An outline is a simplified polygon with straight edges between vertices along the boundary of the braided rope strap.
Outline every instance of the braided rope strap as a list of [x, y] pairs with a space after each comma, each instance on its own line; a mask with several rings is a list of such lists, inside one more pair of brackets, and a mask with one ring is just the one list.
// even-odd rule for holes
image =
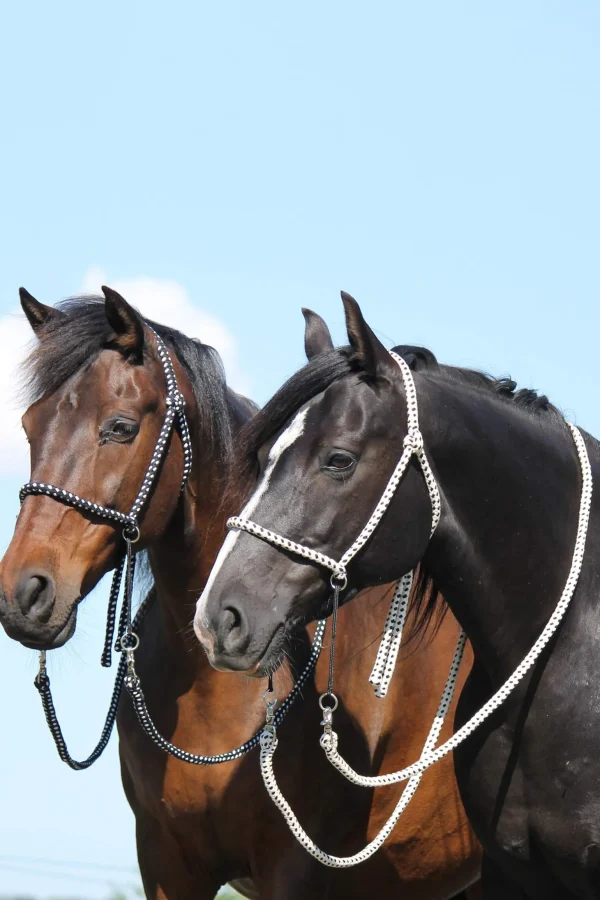
[[[33, 683], [40, 694], [46, 720], [60, 758], [64, 762], [72, 769], [78, 771], [87, 769], [101, 756], [109, 741], [114, 726], [123, 684], [127, 670], [125, 655], [120, 660], [105, 722], [99, 741], [90, 755], [82, 761], [75, 760], [69, 753], [56, 713], [52, 697], [50, 685], [50, 679], [47, 673], [45, 651], [40, 656], [40, 669]], [[148, 609], [150, 594], [139, 607], [133, 622], [133, 627], [138, 628]]]
[[[304, 830], [278, 787], [273, 768], [273, 760], [278, 741], [275, 728], [266, 726], [261, 739], [260, 763], [262, 776], [270, 797], [282, 813], [292, 833], [303, 847], [316, 859], [324, 865], [334, 868], [348, 868], [367, 860], [380, 848], [391, 833], [413, 796], [420, 782], [425, 766], [414, 774], [404, 789], [392, 813], [376, 837], [362, 850], [349, 857], [340, 857], [327, 853], [317, 846]], [[453, 696], [457, 675], [465, 645], [465, 636], [461, 633], [452, 662], [449, 675], [432, 725], [421, 754], [421, 760], [433, 749], [437, 741]]]
[[[133, 658], [134, 650], [127, 650], [128, 666], [125, 685], [132, 700], [138, 719], [143, 730], [161, 750], [187, 763], [203, 766], [229, 762], [239, 758], [259, 745], [264, 728], [257, 732], [247, 741], [235, 749], [216, 755], [201, 755], [182, 750], [162, 737], [151, 719], [141, 687], [139, 678], [135, 671]], [[322, 649], [326, 624], [326, 620], [321, 620], [317, 625], [309, 658], [304, 668], [287, 697], [281, 705], [275, 717], [275, 725], [279, 725], [299, 695], [313, 672]]]
[[[120, 659], [106, 719], [99, 741], [90, 755], [82, 761], [75, 760], [69, 752], [56, 713], [50, 687], [50, 679], [47, 673], [45, 657], [42, 653], [39, 671], [33, 683], [39, 692], [46, 720], [61, 760], [74, 770], [79, 771], [87, 769], [101, 756], [109, 741], [115, 722], [122, 690], [124, 683], [132, 700], [138, 719], [143, 730], [161, 750], [185, 762], [197, 765], [213, 765], [232, 761], [241, 757], [259, 745], [263, 729], [237, 748], [218, 755], [198, 755], [182, 750], [162, 737], [155, 727], [147, 709], [139, 678], [135, 672], [133, 657], [136, 647], [135, 642], [129, 648], [126, 641], [126, 652]], [[324, 620], [317, 623], [311, 651], [306, 665], [275, 717], [275, 725], [280, 725], [312, 674], [322, 649], [326, 625]], [[135, 635], [148, 609], [152, 594], [149, 594], [140, 606], [132, 623]]]
[[413, 581], [413, 573], [409, 572], [400, 579], [396, 586], [373, 668], [368, 682], [375, 688], [374, 693], [377, 698], [385, 698], [393, 675], [402, 639], [403, 630], [408, 609], [409, 599]]
[[582, 482], [577, 532], [570, 570], [560, 599], [542, 632], [525, 657], [512, 674], [485, 704], [447, 741], [438, 748], [427, 754], [425, 760], [421, 760], [395, 773], [373, 777], [359, 776], [337, 753], [337, 737], [330, 740], [325, 734], [321, 739], [321, 744], [330, 762], [349, 780], [355, 784], [369, 788], [397, 783], [404, 781], [420, 770], [433, 765], [461, 744], [484, 721], [497, 710], [517, 686], [539, 658], [560, 624], [564, 616], [575, 591], [583, 563], [591, 505], [593, 485], [592, 472], [585, 443], [577, 427], [567, 422], [574, 440], [582, 472]]
[[567, 423], [573, 437], [581, 467], [582, 481], [577, 533], [570, 570], [560, 599], [545, 627], [527, 655], [498, 691], [451, 738], [435, 749], [441, 726], [452, 699], [457, 674], [466, 638], [465, 633], [461, 632], [438, 712], [420, 758], [413, 764], [395, 773], [371, 777], [358, 775], [337, 752], [338, 737], [331, 727], [331, 714], [325, 721], [325, 731], [321, 739], [321, 744], [329, 761], [352, 783], [369, 788], [409, 781], [392, 815], [379, 834], [365, 849], [352, 857], [342, 858], [331, 856], [318, 848], [305, 832], [278, 787], [273, 770], [273, 757], [278, 743], [274, 730], [265, 733], [261, 741], [261, 772], [269, 794], [284, 816], [291, 831], [308, 852], [325, 865], [336, 867], [347, 867], [365, 860], [380, 847], [390, 833], [415, 791], [423, 772], [457, 747], [506, 700], [539, 658], [560, 624], [574, 594], [582, 567], [590, 515], [593, 485], [592, 473], [586, 446], [578, 429], [572, 423]]
[[227, 529], [241, 530], [283, 549], [292, 552], [328, 569], [341, 578], [345, 577], [345, 569], [342, 565], [326, 555], [284, 537], [250, 520], [237, 516], [227, 519]]
[[107, 611], [107, 617], [104, 646], [101, 658], [101, 666], [110, 668], [112, 660], [112, 644], [114, 633], [119, 596], [126, 559], [126, 555], [122, 555], [114, 571], [111, 586]]
[[338, 565], [345, 568], [368, 541], [381, 521], [394, 496], [396, 490], [403, 478], [413, 455], [418, 459], [428, 491], [432, 508], [431, 535], [435, 532], [441, 516], [441, 501], [438, 487], [425, 451], [423, 437], [419, 427], [417, 396], [412, 372], [406, 362], [392, 351], [388, 351], [400, 367], [404, 384], [407, 408], [407, 418], [408, 430], [404, 440], [404, 451], [376, 507], [358, 537], [342, 557]]

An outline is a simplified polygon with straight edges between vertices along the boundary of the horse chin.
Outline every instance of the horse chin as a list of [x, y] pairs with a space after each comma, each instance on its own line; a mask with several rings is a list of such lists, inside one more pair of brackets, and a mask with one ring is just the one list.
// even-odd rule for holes
[[[311, 621], [324, 619], [330, 616], [332, 611], [332, 594], [327, 592], [310, 615], [299, 615], [290, 619], [287, 624], [281, 623], [274, 631], [267, 645], [258, 661], [253, 666], [249, 666], [247, 660], [242, 659], [235, 661], [235, 667], [230, 663], [225, 666], [218, 665], [214, 668], [223, 668], [227, 671], [235, 671], [254, 678], [264, 678], [274, 673], [281, 665], [285, 657], [284, 647], [287, 640], [295, 631], [303, 628]], [[340, 598], [340, 605], [349, 601], [358, 593], [358, 588], [345, 589]]]
[[73, 635], [76, 627], [77, 611], [77, 606], [74, 605], [65, 623], [59, 627], [58, 631], [53, 636], [39, 640], [25, 639], [20, 639], [20, 643], [29, 649], [38, 651], [58, 649], [66, 643]]
[[275, 631], [270, 640], [261, 658], [257, 664], [254, 671], [248, 673], [251, 677], [264, 678], [274, 673], [281, 665], [285, 656], [284, 647], [287, 637], [286, 629], [284, 625], [280, 625]]
[[286, 626], [282, 623], [276, 627], [264, 649], [260, 654], [254, 651], [243, 656], [225, 653], [215, 654], [213, 650], [205, 646], [205, 650], [212, 666], [219, 671], [234, 673], [254, 678], [264, 678], [276, 671], [282, 663], [284, 656], [284, 646], [286, 639]]

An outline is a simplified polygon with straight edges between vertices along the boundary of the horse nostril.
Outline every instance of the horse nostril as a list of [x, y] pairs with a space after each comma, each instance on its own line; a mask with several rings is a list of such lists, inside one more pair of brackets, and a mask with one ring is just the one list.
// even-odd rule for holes
[[229, 606], [224, 609], [222, 616], [220, 631], [223, 648], [228, 652], [241, 652], [247, 643], [249, 632], [247, 621], [245, 616], [242, 610], [235, 606]]
[[228, 607], [224, 610], [223, 621], [223, 631], [226, 636], [233, 631], [240, 628], [242, 624], [242, 617], [240, 611], [233, 607]]
[[49, 575], [42, 573], [37, 573], [32, 575], [28, 575], [21, 579], [15, 591], [15, 598], [23, 614], [42, 623], [48, 622], [53, 611], [55, 600], [55, 588], [53, 580]]

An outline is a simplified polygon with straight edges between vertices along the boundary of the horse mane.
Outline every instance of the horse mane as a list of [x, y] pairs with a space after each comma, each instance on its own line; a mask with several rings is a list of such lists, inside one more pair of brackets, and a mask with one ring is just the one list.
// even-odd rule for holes
[[[236, 484], [252, 485], [257, 471], [258, 452], [262, 446], [276, 436], [303, 406], [334, 383], [352, 372], [360, 372], [353, 349], [348, 345], [319, 354], [291, 376], [256, 415], [246, 423], [239, 434], [237, 458], [234, 467]], [[439, 364], [432, 352], [419, 347], [401, 345], [393, 349], [415, 370], [425, 373], [431, 378], [464, 385], [491, 394], [501, 401], [513, 404], [532, 416], [546, 416], [557, 421], [564, 421], [562, 414], [546, 397], [531, 389], [517, 389], [517, 383], [507, 376], [496, 378], [483, 372], [467, 368]], [[442, 595], [422, 562], [415, 572], [411, 601], [413, 623], [404, 640], [405, 644], [424, 635], [430, 624], [434, 623], [428, 639], [434, 637], [448, 608], [441, 604]]]
[[[41, 336], [23, 363], [21, 369], [24, 399], [30, 404], [53, 393], [78, 371], [92, 362], [107, 345], [112, 330], [105, 315], [105, 302], [102, 296], [76, 296], [63, 301], [56, 305], [69, 319], [51, 319], [44, 327]], [[198, 410], [198, 426], [212, 444], [214, 458], [222, 463], [224, 473], [228, 470], [233, 448], [232, 422], [241, 424], [253, 408], [252, 402], [236, 394], [227, 387], [223, 366], [219, 355], [215, 349], [170, 327], [146, 319], [140, 314], [142, 321], [157, 332], [172, 350], [190, 378]]]

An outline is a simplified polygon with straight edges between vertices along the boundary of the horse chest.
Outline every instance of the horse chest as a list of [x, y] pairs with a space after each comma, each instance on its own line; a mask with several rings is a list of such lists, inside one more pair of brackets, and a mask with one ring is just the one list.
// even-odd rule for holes
[[[153, 744], [140, 729], [133, 710], [125, 706], [119, 714], [120, 750], [124, 775], [132, 784], [135, 806], [143, 810], [172, 827], [178, 822], [187, 822], [192, 818], [208, 821], [218, 815], [231, 792], [231, 784], [243, 759], [224, 764], [203, 766], [189, 764], [165, 753]], [[241, 743], [246, 735], [236, 742], [238, 735], [221, 735], [219, 730], [206, 727], [201, 718], [180, 705], [175, 711], [173, 703], [157, 702], [155, 697], [149, 696], [148, 706], [157, 710], [154, 721], [157, 727], [175, 745], [194, 752], [213, 754]], [[178, 723], [174, 729], [167, 727], [175, 717]], [[258, 767], [254, 758], [255, 768], [258, 781]]]
[[223, 805], [231, 778], [235, 776], [237, 763], [229, 763], [225, 765], [205, 767], [193, 766], [175, 759], [170, 758], [167, 762], [161, 790], [161, 806], [170, 820], [187, 819], [191, 816], [212, 816], [219, 812]]

